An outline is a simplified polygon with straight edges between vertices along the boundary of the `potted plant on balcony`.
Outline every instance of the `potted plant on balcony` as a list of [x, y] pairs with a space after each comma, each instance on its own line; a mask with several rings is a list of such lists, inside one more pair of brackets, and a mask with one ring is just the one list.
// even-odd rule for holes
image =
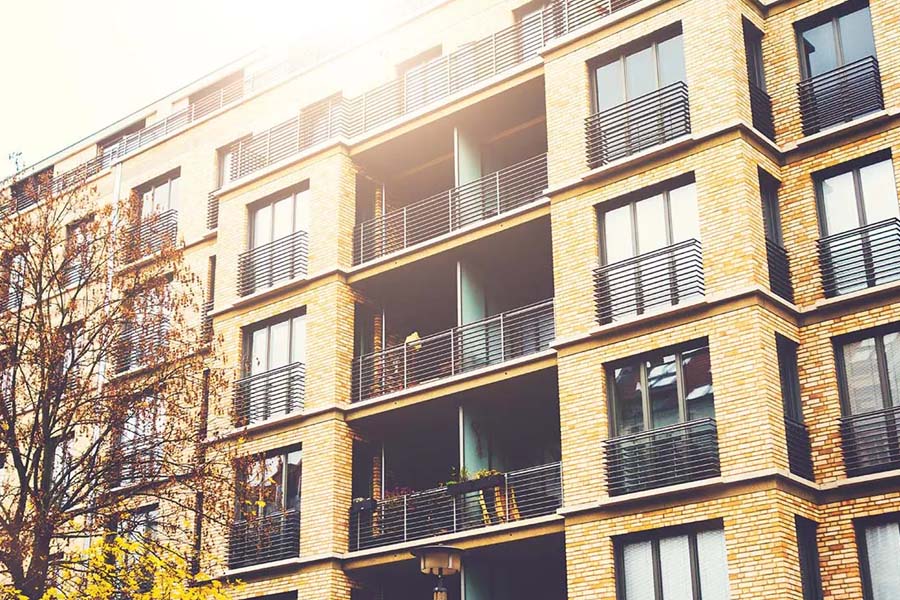
[[458, 477], [453, 480], [447, 482], [446, 487], [449, 494], [458, 496], [467, 493], [502, 486], [504, 481], [503, 474], [496, 470], [492, 469], [482, 469], [474, 473], [469, 477], [465, 468], [461, 469]]
[[367, 498], [360, 497], [352, 499], [350, 510], [350, 514], [354, 514], [374, 511], [377, 507], [377, 500], [371, 497]]

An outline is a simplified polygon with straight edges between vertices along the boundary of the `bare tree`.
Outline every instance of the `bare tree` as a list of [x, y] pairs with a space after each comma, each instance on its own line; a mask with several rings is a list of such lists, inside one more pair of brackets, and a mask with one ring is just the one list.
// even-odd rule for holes
[[[49, 589], [91, 579], [84, 577], [53, 578], [62, 570], [84, 573], [98, 563], [72, 551], [111, 534], [142, 543], [154, 556], [154, 570], [187, 573], [201, 551], [192, 533], [205, 519], [224, 523], [229, 512], [229, 458], [207, 449], [203, 443], [208, 396], [219, 378], [208, 369], [210, 341], [200, 321], [203, 294], [196, 276], [187, 269], [172, 227], [158, 215], [142, 216], [138, 198], [103, 203], [85, 181], [54, 182], [49, 173], [17, 182], [0, 197], [0, 457], [0, 572], [19, 593], [32, 600], [44, 597]], [[108, 574], [88, 573], [92, 578], [107, 577], [113, 590], [122, 573], [110, 568]]]

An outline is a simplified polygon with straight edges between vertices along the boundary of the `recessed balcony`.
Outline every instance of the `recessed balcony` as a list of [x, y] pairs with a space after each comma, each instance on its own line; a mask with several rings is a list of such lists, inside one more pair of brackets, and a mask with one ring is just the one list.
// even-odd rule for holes
[[586, 120], [585, 124], [588, 166], [593, 169], [689, 134], [691, 130], [688, 90], [686, 83], [680, 81], [590, 116]]
[[865, 115], [884, 109], [884, 101], [878, 60], [873, 55], [797, 83], [804, 135], [811, 135], [828, 128], [848, 122]]

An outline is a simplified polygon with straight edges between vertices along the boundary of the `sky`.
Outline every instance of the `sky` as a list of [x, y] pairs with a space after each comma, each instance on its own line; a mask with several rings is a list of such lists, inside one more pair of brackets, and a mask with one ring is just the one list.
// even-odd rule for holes
[[0, 37], [0, 179], [15, 172], [15, 164], [7, 156], [20, 152], [20, 167], [31, 165], [216, 69], [261, 47], [283, 47], [325, 35], [355, 36], [374, 20], [386, 18], [375, 0], [143, 0], [0, 0], [0, 23], [4, 23]]

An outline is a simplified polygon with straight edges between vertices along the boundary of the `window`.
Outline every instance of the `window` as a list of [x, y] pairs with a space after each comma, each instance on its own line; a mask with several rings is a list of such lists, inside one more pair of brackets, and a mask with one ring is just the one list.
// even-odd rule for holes
[[66, 265], [64, 271], [66, 285], [83, 285], [90, 272], [89, 253], [91, 232], [90, 227], [90, 218], [86, 218], [67, 225], [66, 230]]
[[677, 32], [657, 41], [653, 41], [627, 51], [610, 60], [604, 61], [594, 68], [594, 95], [596, 112], [600, 112], [664, 88], [678, 82], [684, 82], [686, 78], [683, 55], [683, 43], [680, 27]]
[[[443, 94], [449, 93], [446, 69], [442, 62], [436, 62], [442, 55], [442, 46], [435, 46], [397, 65], [397, 72], [402, 81], [403, 97], [403, 112], [410, 112], [438, 98]], [[439, 69], [445, 75], [437, 78], [435, 68]]]
[[760, 187], [763, 218], [766, 239], [780, 246], [784, 245], [783, 244], [778, 194], [778, 190], [780, 186], [780, 182], [775, 178], [763, 170], [759, 168], [759, 183]]
[[819, 556], [817, 546], [817, 523], [799, 516], [795, 516], [795, 526], [798, 543], [798, 552], [803, 594], [803, 600], [821, 600], [822, 596], [821, 581], [819, 566]]
[[68, 498], [70, 497], [73, 478], [73, 458], [71, 446], [72, 437], [56, 437], [51, 440], [53, 465], [52, 466], [52, 477], [53, 485], [56, 489], [56, 497], [60, 498], [63, 503], [67, 502]]
[[146, 560], [147, 555], [152, 555], [155, 551], [152, 547], [159, 529], [159, 515], [158, 506], [154, 504], [140, 508], [131, 513], [121, 515], [116, 525], [116, 536], [139, 545], [136, 552], [125, 552], [124, 559], [123, 572], [130, 572], [129, 580], [133, 580], [137, 585], [137, 589], [132, 591], [147, 593], [152, 589], [154, 581], [154, 568], [152, 562]]
[[238, 482], [241, 493], [238, 499], [237, 516], [238, 521], [249, 520], [299, 509], [300, 503], [302, 464], [302, 452], [298, 447], [273, 452], [252, 461], [238, 472]]
[[217, 179], [218, 189], [240, 176], [237, 162], [239, 154], [240, 144], [253, 136], [247, 135], [222, 147], [217, 150], [217, 162], [218, 166], [217, 173]]
[[[702, 285], [698, 285], [702, 266], [695, 255], [698, 249], [695, 245], [687, 244], [688, 240], [699, 240], [699, 222], [695, 183], [691, 182], [666, 189], [654, 194], [602, 212], [600, 216], [602, 264], [609, 265], [604, 284], [607, 288], [611, 317], [642, 313], [652, 306], [675, 304], [702, 292]], [[662, 249], [671, 247], [671, 251], [661, 252]]]
[[294, 363], [305, 362], [306, 333], [305, 314], [300, 314], [263, 325], [248, 331], [248, 354], [247, 375], [254, 375]]
[[609, 368], [612, 427], [614, 436], [622, 436], [693, 420], [714, 417], [714, 397], [708, 343], [704, 340], [688, 344], [679, 349], [672, 349], [619, 362]]
[[171, 319], [171, 301], [167, 282], [145, 292], [134, 301], [132, 317], [122, 323], [117, 359], [117, 370], [121, 372], [145, 366], [154, 361], [161, 360], [160, 352], [166, 347]]
[[27, 257], [24, 253], [20, 251], [10, 254], [5, 257], [5, 265], [7, 272], [6, 310], [16, 310], [21, 307], [24, 299], [26, 284]]
[[775, 333], [780, 382], [785, 417], [799, 423], [803, 423], [797, 361], [797, 344], [782, 335]]
[[803, 22], [798, 27], [798, 33], [802, 67], [805, 78], [814, 77], [870, 56], [875, 57], [875, 46], [868, 3], [863, 5], [859, 2], [850, 2], [837, 11], [818, 16], [812, 20]]
[[179, 202], [179, 188], [180, 170], [176, 170], [136, 189], [138, 195], [140, 199], [141, 216], [142, 220], [152, 215], [156, 215], [171, 210], [177, 210]]
[[252, 216], [251, 249], [255, 249], [301, 231], [308, 231], [308, 214], [309, 188], [307, 184], [304, 188], [281, 195], [258, 206], [254, 210]]
[[[889, 156], [881, 153], [843, 167], [839, 171], [829, 170], [817, 177], [821, 236], [831, 238], [823, 243], [823, 283], [827, 295], [837, 295], [895, 280], [899, 277], [895, 257], [899, 249], [891, 236], [884, 235], [900, 215], [892, 161]], [[852, 234], [846, 232], [860, 230]]]
[[762, 43], [763, 33], [746, 19], [743, 19], [743, 30], [746, 58], [748, 73], [748, 79], [751, 86], [763, 91], [766, 90], [763, 61], [762, 58]]
[[896, 407], [900, 406], [900, 333], [895, 330], [868, 333], [843, 339], [836, 344], [838, 370], [844, 416], [842, 430], [845, 463], [849, 476], [858, 475], [900, 467], [900, 450], [896, 420]]
[[141, 481], [150, 480], [158, 477], [162, 466], [162, 445], [164, 440], [165, 422], [165, 404], [161, 397], [148, 395], [135, 404], [126, 418], [119, 441], [122, 460], [120, 485], [125, 486]]
[[724, 532], [720, 525], [716, 528], [706, 528], [693, 531], [662, 533], [627, 538], [616, 545], [617, 555], [617, 596], [622, 600], [726, 600], [729, 596], [728, 570]]
[[867, 600], [894, 600], [900, 596], [900, 534], [900, 526], [897, 515], [857, 522], [857, 539], [859, 550], [859, 557], [863, 579], [864, 595]]

